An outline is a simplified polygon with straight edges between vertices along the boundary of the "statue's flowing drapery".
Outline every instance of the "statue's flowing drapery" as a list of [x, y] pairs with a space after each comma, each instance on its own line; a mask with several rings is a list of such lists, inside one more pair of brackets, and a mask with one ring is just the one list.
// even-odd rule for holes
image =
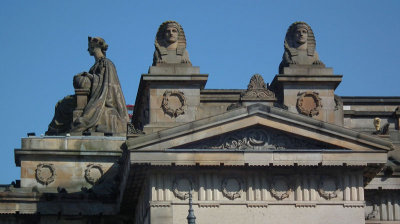
[[90, 131], [108, 133], [126, 133], [126, 125], [129, 120], [129, 116], [126, 107], [120, 84], [114, 64], [108, 58], [102, 58], [95, 63], [90, 70], [89, 73], [93, 75], [91, 85], [88, 104], [84, 109], [82, 115], [73, 122], [71, 132], [76, 132], [89, 130]]

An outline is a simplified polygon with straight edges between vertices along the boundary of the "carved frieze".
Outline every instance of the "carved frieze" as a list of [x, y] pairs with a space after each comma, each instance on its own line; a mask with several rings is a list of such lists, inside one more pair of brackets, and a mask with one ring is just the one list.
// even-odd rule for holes
[[[183, 92], [182, 91], [172, 90], [166, 90], [163, 95], [163, 98], [161, 108], [163, 109], [164, 113], [168, 115], [172, 118], [175, 118], [185, 113], [186, 105], [186, 99]], [[170, 101], [172, 101], [173, 100], [178, 102], [174, 104], [179, 104], [177, 105], [171, 105]]]
[[101, 164], [89, 164], [86, 169], [85, 172], [85, 178], [87, 182], [93, 185], [103, 176], [103, 169]]
[[241, 94], [242, 99], [251, 98], [253, 98], [261, 100], [269, 99], [273, 99], [275, 98], [275, 94], [267, 88], [267, 86], [264, 81], [261, 75], [257, 74], [256, 74], [251, 77], [250, 83], [248, 85], [247, 91]]
[[172, 187], [174, 195], [178, 198], [182, 200], [189, 198], [189, 191], [192, 191], [194, 187], [194, 182], [192, 179], [192, 178], [185, 176], [177, 176], [173, 181], [173, 187]]
[[56, 175], [56, 171], [54, 166], [53, 164], [45, 163], [41, 163], [37, 165], [37, 170], [36, 168], [35, 175], [36, 179], [40, 184], [47, 185], [51, 183], [55, 180]]
[[297, 104], [297, 108], [300, 113], [311, 117], [314, 116], [318, 115], [322, 107], [321, 98], [319, 97], [319, 93], [311, 91], [305, 91], [307, 92], [299, 93], [298, 95]]
[[242, 191], [243, 182], [240, 178], [234, 177], [227, 177], [223, 179], [221, 186], [223, 195], [229, 199], [231, 200], [235, 200], [236, 198], [240, 198], [242, 194], [243, 189]]
[[282, 175], [278, 175], [280, 176], [276, 176], [272, 177], [271, 185], [270, 189], [271, 195], [277, 199], [278, 200], [282, 200], [289, 197], [291, 192], [292, 192], [292, 185], [290, 179]]
[[320, 149], [337, 148], [326, 144], [320, 143], [310, 140], [302, 139], [293, 135], [283, 133], [270, 128], [253, 127], [255, 128], [244, 129], [208, 139], [192, 144], [180, 146], [179, 148], [191, 149], [189, 148], [207, 149], [239, 150], [264, 150], [266, 149], [271, 150], [294, 149]]
[[328, 200], [338, 197], [338, 194], [340, 190], [339, 185], [339, 181], [336, 177], [324, 175], [320, 177], [320, 181], [318, 187], [318, 191], [321, 196], [322, 197]]

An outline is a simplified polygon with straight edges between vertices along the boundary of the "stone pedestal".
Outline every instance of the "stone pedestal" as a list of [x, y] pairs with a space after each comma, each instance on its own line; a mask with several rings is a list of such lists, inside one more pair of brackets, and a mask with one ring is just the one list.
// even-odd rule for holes
[[73, 112], [73, 120], [75, 120], [82, 115], [83, 111], [83, 110], [87, 104], [88, 100], [88, 96], [90, 92], [90, 90], [88, 89], [75, 89], [75, 93], [77, 102], [77, 106]]
[[342, 106], [335, 97], [334, 91], [342, 80], [342, 75], [333, 75], [333, 71], [332, 68], [326, 68], [322, 66], [312, 65], [292, 65], [283, 69], [283, 74], [276, 75], [271, 85], [277, 95], [279, 102], [287, 107], [289, 111], [312, 117], [319, 120], [339, 125], [343, 125], [343, 113]]
[[126, 137], [75, 136], [70, 136], [62, 137], [58, 136], [56, 137], [33, 137], [23, 138], [21, 142], [21, 148], [15, 150], [15, 159], [16, 165], [21, 167], [21, 187], [30, 188], [34, 187], [44, 192], [57, 192], [57, 188], [64, 188], [70, 193], [77, 192], [81, 192], [83, 188], [101, 191], [108, 188], [118, 169], [116, 162], [122, 155], [121, 146], [125, 143]]
[[138, 129], [142, 129], [146, 134], [150, 133], [196, 120], [197, 109], [200, 104], [200, 90], [204, 88], [208, 78], [208, 74], [200, 74], [199, 67], [194, 67], [184, 64], [165, 64], [167, 65], [154, 66], [150, 67], [149, 74], [143, 74], [139, 86], [139, 90], [136, 98], [135, 107], [135, 111], [134, 124]]

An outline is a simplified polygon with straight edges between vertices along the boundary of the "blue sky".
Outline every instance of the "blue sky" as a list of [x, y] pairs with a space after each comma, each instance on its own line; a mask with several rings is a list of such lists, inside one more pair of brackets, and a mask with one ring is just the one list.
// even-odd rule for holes
[[165, 20], [176, 20], [183, 26], [187, 40], [187, 47], [192, 64], [200, 67], [201, 73], [210, 74], [206, 88], [211, 89], [245, 89], [251, 76], [256, 73], [262, 74], [266, 82], [270, 82], [277, 73], [283, 50], [283, 42], [286, 31], [290, 24], [296, 21], [305, 21], [311, 26], [316, 37], [318, 52], [322, 61], [329, 67], [333, 67], [334, 73], [343, 75], [343, 80], [335, 93], [341, 96], [400, 96], [400, 74], [399, 70], [400, 48], [400, 0], [372, 1], [306, 1], [302, 0], [270, 1], [262, 0], [232, 1], [174, 1], [88, 1], [56, 1], [52, 0], [32, 1], [20, 1], [2, 0], [0, 10], [0, 41], [2, 45], [0, 52], [0, 73], [3, 80], [0, 84], [0, 99], [2, 103], [0, 120], [3, 126], [0, 132], [3, 144], [0, 161], [0, 184], [6, 184], [20, 177], [20, 170], [14, 165], [14, 148], [20, 148], [20, 138], [25, 137], [27, 132], [34, 132], [38, 135], [44, 133], [53, 116], [55, 103], [66, 95], [73, 94], [72, 77], [79, 72], [88, 71], [94, 60], [87, 53], [87, 36], [99, 36], [104, 38], [109, 45], [107, 55], [116, 65], [126, 102], [130, 104], [134, 103], [141, 74], [146, 73], [152, 62], [155, 35], [159, 25]]

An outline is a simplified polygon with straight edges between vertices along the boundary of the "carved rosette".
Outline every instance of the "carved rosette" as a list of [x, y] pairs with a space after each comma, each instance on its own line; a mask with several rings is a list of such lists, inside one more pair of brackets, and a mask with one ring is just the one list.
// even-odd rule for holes
[[37, 165], [37, 170], [36, 168], [35, 175], [36, 179], [40, 184], [47, 185], [51, 183], [55, 180], [56, 174], [55, 168], [53, 164], [46, 163], [42, 163]]
[[300, 113], [311, 117], [314, 116], [318, 115], [322, 107], [321, 98], [319, 97], [319, 93], [311, 91], [305, 91], [307, 92], [299, 93], [298, 95], [297, 104], [297, 108]]
[[272, 179], [270, 189], [271, 187], [270, 191], [273, 197], [274, 197], [278, 200], [282, 200], [289, 197], [291, 192], [292, 192], [292, 188], [290, 182], [290, 180], [284, 176], [274, 176]]
[[260, 100], [265, 99], [275, 99], [275, 94], [267, 88], [267, 87], [261, 75], [260, 74], [256, 74], [251, 77], [251, 78], [247, 91], [241, 94], [242, 98], [255, 98]]
[[94, 185], [103, 175], [103, 169], [101, 164], [89, 164], [86, 169], [85, 172], [85, 177], [86, 181], [92, 185]]
[[193, 191], [194, 185], [192, 178], [185, 176], [177, 176], [173, 181], [173, 187], [172, 187], [174, 195], [178, 198], [182, 200], [189, 198], [189, 191]]
[[[182, 91], [172, 90], [166, 90], [163, 95], [163, 98], [161, 108], [163, 109], [164, 113], [168, 115], [172, 118], [175, 118], [185, 113], [186, 103], [186, 99], [183, 92]], [[172, 98], [176, 98], [179, 101], [180, 105], [181, 106], [175, 107], [174, 107], [170, 105], [170, 100], [171, 102]]]
[[338, 197], [338, 194], [340, 190], [339, 187], [339, 180], [332, 176], [324, 175], [320, 177], [320, 181], [318, 187], [318, 191], [321, 196], [328, 200]]
[[223, 195], [227, 198], [231, 200], [234, 200], [241, 197], [243, 191], [242, 188], [243, 183], [242, 179], [235, 177], [227, 177], [223, 179], [221, 186]]

